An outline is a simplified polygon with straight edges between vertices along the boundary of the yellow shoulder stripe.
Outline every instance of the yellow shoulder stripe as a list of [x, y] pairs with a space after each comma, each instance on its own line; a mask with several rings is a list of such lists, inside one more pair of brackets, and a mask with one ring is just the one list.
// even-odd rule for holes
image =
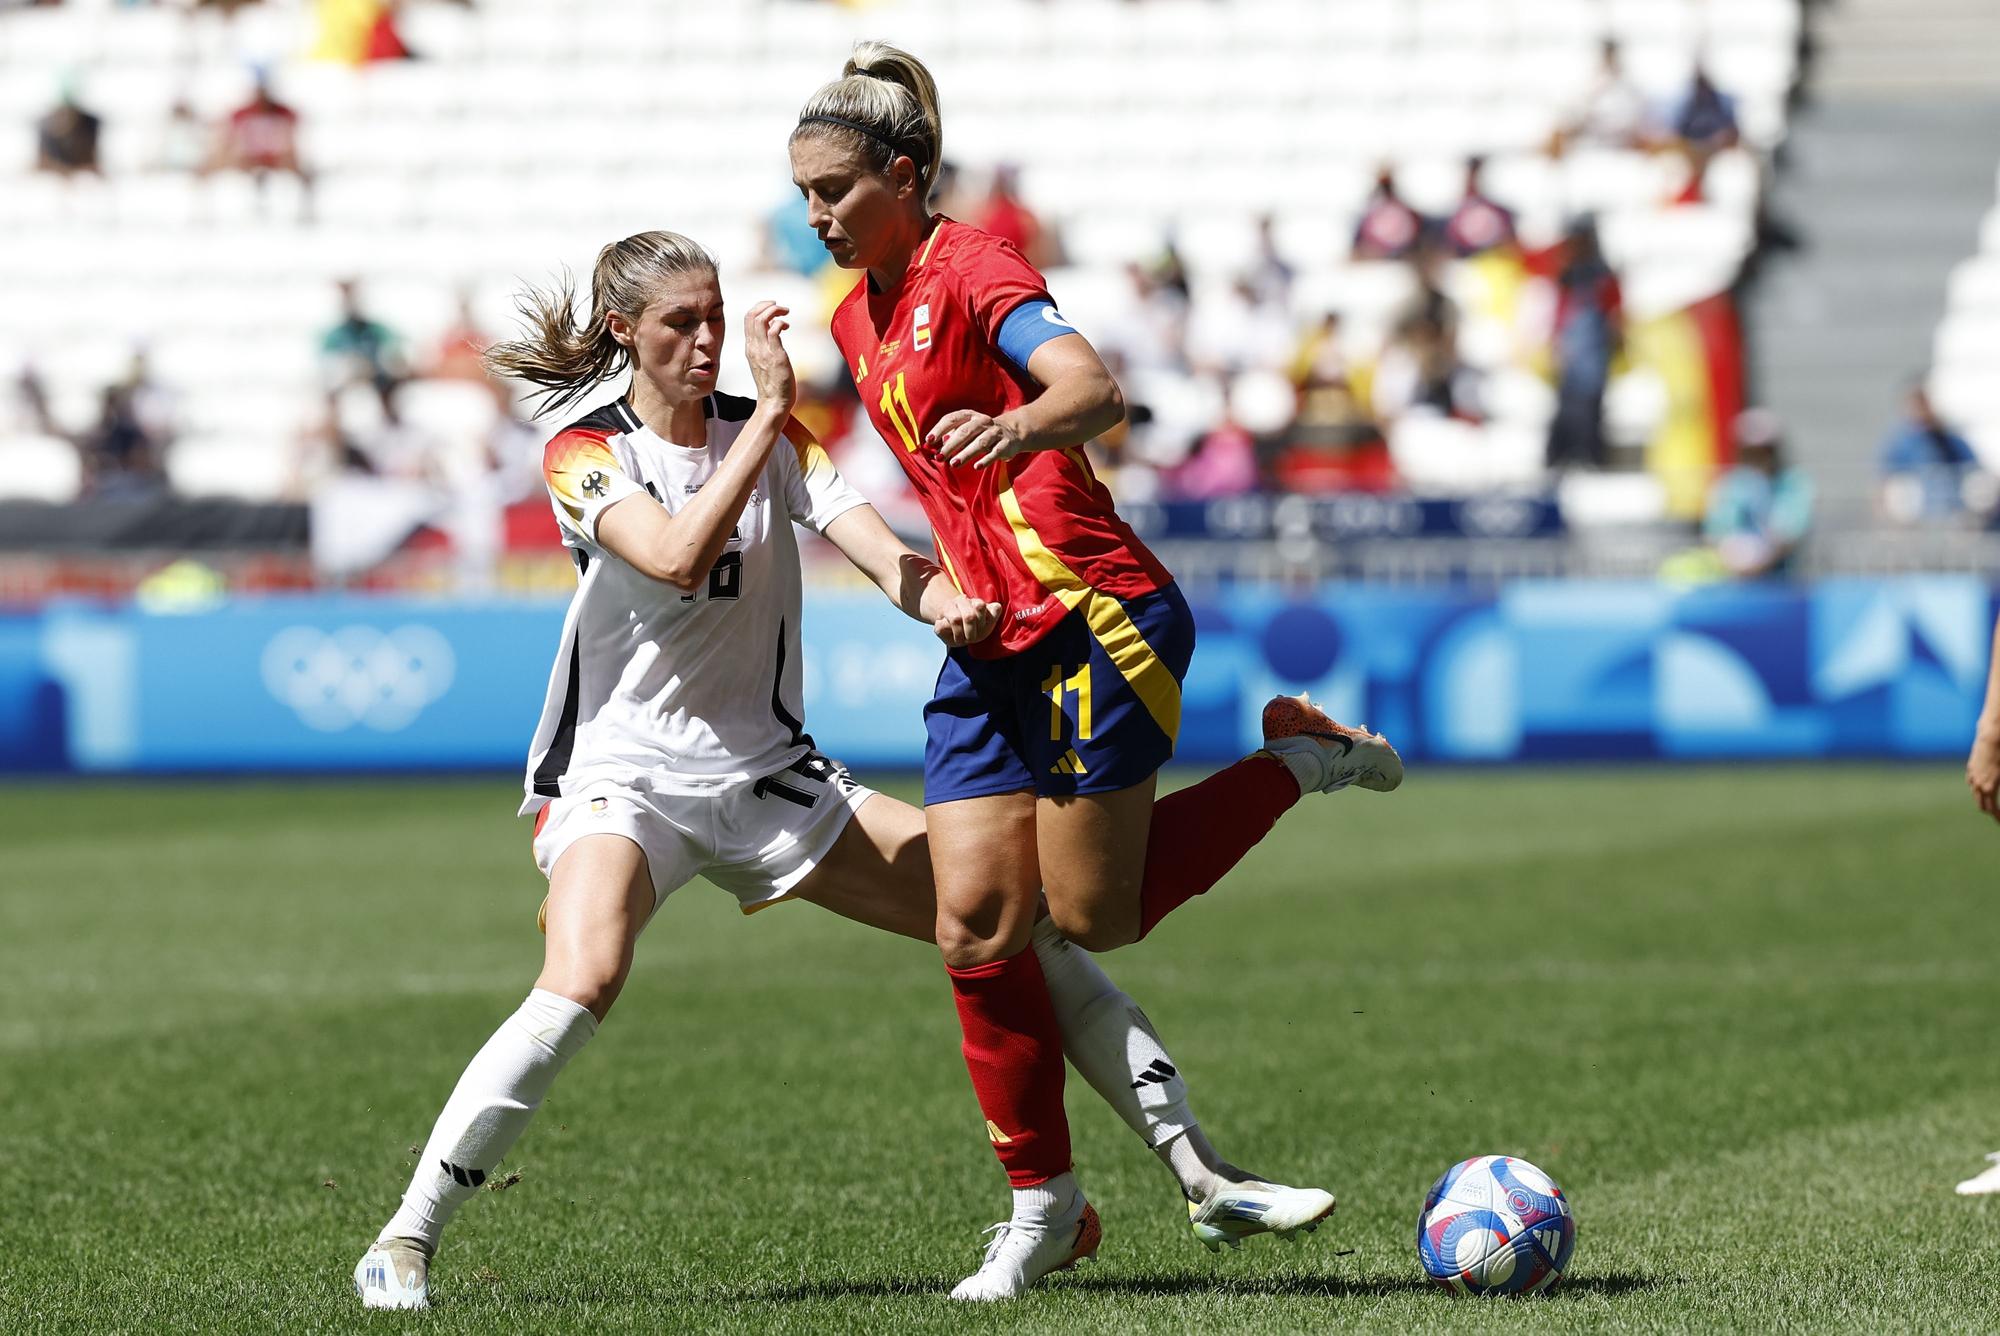
[[820, 466], [831, 466], [830, 458], [810, 431], [795, 418], [788, 418], [783, 429], [784, 435], [794, 448], [802, 474], [809, 475]]

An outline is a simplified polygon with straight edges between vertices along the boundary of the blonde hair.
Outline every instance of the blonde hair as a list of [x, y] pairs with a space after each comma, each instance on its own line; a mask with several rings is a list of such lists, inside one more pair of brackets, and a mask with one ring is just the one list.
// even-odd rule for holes
[[805, 134], [842, 135], [875, 171], [886, 172], [897, 156], [909, 156], [916, 166], [920, 190], [926, 198], [936, 182], [942, 158], [942, 128], [936, 81], [918, 58], [886, 42], [857, 41], [843, 68], [842, 77], [821, 87], [802, 107], [792, 139]]
[[607, 317], [614, 311], [635, 323], [665, 280], [682, 275], [716, 272], [716, 259], [702, 247], [681, 234], [658, 230], [635, 234], [601, 248], [592, 271], [588, 317], [577, 324], [575, 281], [566, 269], [553, 290], [530, 287], [518, 296], [517, 307], [528, 331], [523, 338], [494, 344], [482, 358], [489, 372], [542, 386], [530, 398], [540, 400], [536, 412], [546, 412], [577, 400], [630, 364], [632, 353], [611, 334]]

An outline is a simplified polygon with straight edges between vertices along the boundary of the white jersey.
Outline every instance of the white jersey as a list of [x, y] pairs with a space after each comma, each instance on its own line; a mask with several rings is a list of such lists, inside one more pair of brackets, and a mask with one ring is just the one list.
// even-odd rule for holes
[[527, 768], [524, 815], [596, 781], [611, 780], [663, 793], [702, 794], [778, 771], [806, 756], [799, 643], [801, 575], [794, 521], [817, 531], [865, 500], [843, 481], [809, 431], [789, 420], [723, 553], [702, 584], [689, 594], [645, 576], [598, 544], [597, 522], [609, 506], [643, 492], [674, 513], [714, 475], [755, 407], [751, 400], [718, 393], [705, 400], [705, 444], [671, 444], [643, 425], [623, 399], [599, 409], [556, 434], [544, 450], [544, 475], [559, 526], [579, 572]]

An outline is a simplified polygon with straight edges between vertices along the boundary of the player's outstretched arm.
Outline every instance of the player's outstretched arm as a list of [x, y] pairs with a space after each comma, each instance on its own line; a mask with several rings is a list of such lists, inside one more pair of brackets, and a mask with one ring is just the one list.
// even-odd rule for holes
[[1068, 334], [1043, 342], [1027, 359], [1028, 374], [1044, 389], [1036, 398], [995, 418], [965, 409], [946, 414], [932, 429], [928, 437], [946, 463], [983, 468], [1026, 451], [1078, 447], [1110, 430], [1124, 419], [1125, 407], [1120, 387], [1088, 341], [1081, 334]]
[[1967, 780], [1982, 811], [2000, 821], [2000, 620], [1996, 620], [1993, 650], [1985, 699], [1967, 764]]
[[647, 576], [688, 592], [696, 588], [719, 558], [767, 464], [772, 447], [782, 435], [796, 397], [796, 380], [781, 339], [789, 309], [764, 301], [745, 316], [746, 352], [758, 393], [756, 408], [716, 473], [676, 515], [645, 494], [629, 496], [606, 509], [598, 523], [598, 538], [605, 548]]
[[946, 645], [960, 648], [986, 638], [997, 622], [1001, 606], [962, 595], [940, 565], [908, 548], [869, 505], [848, 509], [825, 527], [824, 535], [899, 608], [918, 621], [927, 622]]

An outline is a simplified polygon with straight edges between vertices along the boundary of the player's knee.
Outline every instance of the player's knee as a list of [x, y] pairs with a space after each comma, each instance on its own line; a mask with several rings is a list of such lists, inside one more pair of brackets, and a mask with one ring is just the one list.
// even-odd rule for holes
[[1050, 916], [1059, 932], [1072, 943], [1092, 952], [1110, 951], [1138, 940], [1140, 923], [1136, 904], [1129, 906], [1106, 903], [1054, 903], [1050, 903]]
[[564, 997], [589, 1010], [597, 1021], [603, 1022], [622, 989], [627, 971], [613, 964], [593, 966], [584, 962], [576, 962], [554, 970], [545, 970], [536, 987]]
[[936, 925], [936, 940], [945, 963], [950, 968], [964, 969], [1008, 958], [1028, 947], [1033, 919], [1019, 923], [1018, 916], [994, 915], [963, 916], [940, 910]]

